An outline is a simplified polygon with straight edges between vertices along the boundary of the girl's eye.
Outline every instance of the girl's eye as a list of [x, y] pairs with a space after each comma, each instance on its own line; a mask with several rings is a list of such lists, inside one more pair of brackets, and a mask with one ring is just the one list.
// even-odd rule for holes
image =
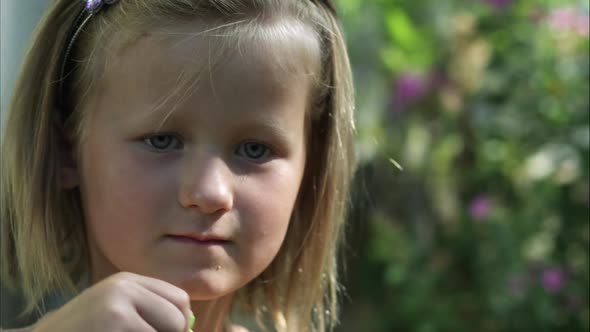
[[177, 149], [181, 147], [181, 144], [178, 138], [173, 135], [167, 134], [159, 134], [161, 135], [156, 135], [145, 138], [143, 141], [151, 147], [157, 150], [164, 150]]
[[242, 144], [238, 147], [237, 154], [252, 160], [259, 161], [262, 159], [267, 158], [271, 152], [269, 148], [262, 144], [253, 142], [248, 142]]

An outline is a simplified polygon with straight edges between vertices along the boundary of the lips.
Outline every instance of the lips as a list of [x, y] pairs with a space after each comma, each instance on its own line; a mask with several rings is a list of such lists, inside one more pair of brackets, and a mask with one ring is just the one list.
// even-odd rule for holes
[[221, 245], [229, 243], [230, 241], [223, 237], [217, 236], [206, 235], [192, 234], [171, 234], [166, 236], [168, 238], [175, 241], [187, 243], [191, 243], [203, 245]]

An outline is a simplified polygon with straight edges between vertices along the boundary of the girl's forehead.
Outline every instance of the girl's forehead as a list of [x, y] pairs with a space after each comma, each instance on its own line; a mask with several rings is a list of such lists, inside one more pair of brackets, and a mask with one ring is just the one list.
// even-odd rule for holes
[[165, 29], [155, 29], [145, 33], [113, 55], [105, 68], [104, 76], [99, 81], [101, 94], [109, 99], [110, 104], [127, 104], [129, 99], [134, 98], [144, 104], [144, 108], [156, 111], [176, 106], [182, 99], [197, 93], [206, 98], [217, 95], [228, 97], [223, 101], [229, 104], [247, 102], [251, 98], [267, 97], [272, 103], [271, 97], [281, 98], [295, 86], [305, 86], [306, 91], [312, 89], [319, 75], [320, 59], [319, 43], [313, 30], [301, 24], [285, 20], [262, 24], [258, 26], [244, 25], [229, 29], [217, 28], [198, 22]]
[[224, 24], [217, 26], [200, 21], [195, 21], [176, 26], [149, 30], [141, 35], [118, 52], [113, 52], [110, 60], [105, 67], [105, 75], [153, 73], [162, 78], [179, 77], [198, 79], [205, 73], [211, 77], [218, 73], [220, 68], [235, 71], [256, 68], [263, 74], [278, 78], [287, 75], [315, 76], [319, 74], [320, 56], [319, 40], [312, 28], [296, 20], [287, 18], [277, 19], [271, 21], [248, 23], [241, 22]]

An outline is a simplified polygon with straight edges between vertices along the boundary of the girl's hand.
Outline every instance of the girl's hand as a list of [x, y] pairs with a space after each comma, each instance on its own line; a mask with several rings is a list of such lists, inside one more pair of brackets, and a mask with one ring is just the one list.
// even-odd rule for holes
[[188, 322], [191, 315], [189, 296], [185, 291], [164, 281], [126, 272], [122, 272], [111, 276], [84, 291], [62, 307], [44, 318], [35, 327], [33, 332], [77, 332], [81, 331], [90, 332], [184, 332], [189, 330]]

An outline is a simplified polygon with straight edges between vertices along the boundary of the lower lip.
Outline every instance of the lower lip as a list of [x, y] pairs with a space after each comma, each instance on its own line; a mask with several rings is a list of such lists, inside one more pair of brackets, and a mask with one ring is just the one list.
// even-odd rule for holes
[[228, 241], [222, 240], [198, 240], [193, 238], [181, 236], [168, 236], [166, 237], [176, 242], [198, 245], [203, 246], [218, 246], [223, 245], [228, 243]]

